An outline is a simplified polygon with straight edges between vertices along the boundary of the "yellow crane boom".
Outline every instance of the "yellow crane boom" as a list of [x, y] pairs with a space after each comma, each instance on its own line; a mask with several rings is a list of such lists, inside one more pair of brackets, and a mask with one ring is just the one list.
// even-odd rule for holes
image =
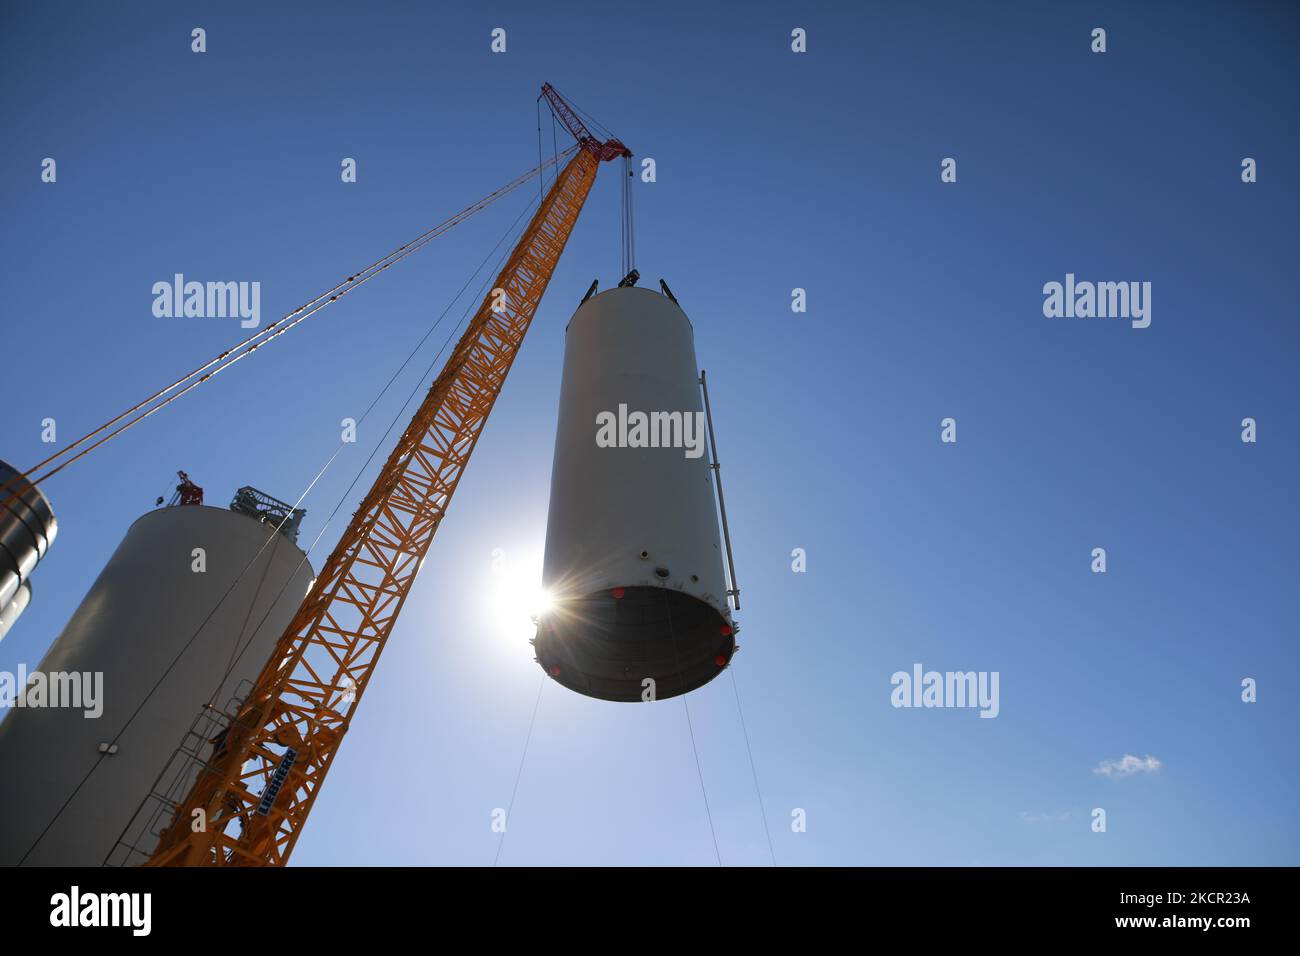
[[601, 161], [628, 153], [618, 141], [587, 139], [559, 175], [349, 524], [245, 700], [218, 739], [148, 861], [149, 866], [280, 866], [287, 862], [490, 413], [591, 188]]

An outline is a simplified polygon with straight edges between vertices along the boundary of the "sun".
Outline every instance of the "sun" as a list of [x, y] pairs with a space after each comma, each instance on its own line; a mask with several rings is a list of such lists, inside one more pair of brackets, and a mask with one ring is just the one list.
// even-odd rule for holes
[[494, 633], [511, 642], [525, 642], [535, 636], [537, 621], [553, 607], [552, 598], [541, 584], [542, 564], [540, 553], [519, 556], [513, 561], [504, 557], [494, 562], [489, 577], [487, 592], [488, 610]]

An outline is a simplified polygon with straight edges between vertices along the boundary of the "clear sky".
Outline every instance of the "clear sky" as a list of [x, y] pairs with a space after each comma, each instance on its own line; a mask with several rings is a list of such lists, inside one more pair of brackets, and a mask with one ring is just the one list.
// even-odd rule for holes
[[[781, 864], [1300, 864], [1297, 756], [1297, 293], [1297, 8], [1285, 3], [719, 4], [4, 4], [0, 19], [0, 241], [5, 339], [0, 455], [23, 469], [46, 455], [41, 419], [72, 439], [248, 333], [235, 320], [154, 318], [151, 284], [172, 277], [260, 281], [266, 323], [537, 163], [536, 90], [549, 80], [657, 165], [657, 182], [635, 184], [637, 265], [651, 288], [664, 276], [695, 324], [698, 359], [709, 375], [743, 602], [735, 672], [777, 859]], [[498, 845], [490, 813], [508, 803], [541, 677], [521, 627], [492, 608], [494, 548], [521, 574], [538, 573], [545, 521], [565, 322], [593, 277], [619, 279], [618, 175], [604, 168], [295, 854], [295, 864], [491, 864]], [[220, 506], [243, 484], [294, 500], [338, 443], [340, 418], [358, 416], [523, 207], [522, 193], [454, 232], [48, 483], [61, 534], [34, 576], [35, 601], [0, 647], [0, 670], [36, 665], [130, 524], [185, 468]], [[501, 863], [714, 864], [714, 850], [681, 700], [626, 706], [587, 699], [546, 681]], [[722, 862], [770, 862], [730, 674], [688, 698]], [[890, 676], [913, 666], [1000, 673], [1000, 713], [891, 707]], [[1042, 286], [1069, 273], [1088, 281], [1150, 281], [1152, 323], [1044, 317]], [[432, 357], [423, 350], [305, 503], [304, 541], [314, 537]], [[1106, 776], [1096, 768], [1127, 755], [1157, 758], [1159, 770]], [[331, 526], [311, 557], [318, 568], [341, 528]], [[39, 182], [42, 158], [57, 159], [57, 184]], [[507, 29], [507, 53], [489, 52], [492, 28]], [[207, 29], [207, 54], [189, 51], [194, 26]], [[342, 158], [358, 160], [358, 182], [340, 182]], [[1107, 29], [1107, 53], [1090, 52], [1092, 28]], [[1090, 831], [1091, 808], [1106, 808], [1107, 833]], [[1240, 701], [1244, 677], [1258, 680], [1258, 703]], [[1242, 158], [1258, 161], [1258, 183], [1241, 182]], [[793, 28], [807, 29], [807, 54], [790, 51]], [[957, 420], [957, 443], [939, 441], [943, 418]], [[1258, 421], [1258, 442], [1241, 442], [1242, 418]], [[943, 158], [957, 160], [957, 182], [939, 181]], [[793, 288], [807, 290], [807, 313], [791, 312]], [[1107, 573], [1089, 570], [1096, 547], [1107, 549]], [[791, 571], [792, 549], [806, 549], [807, 572]], [[807, 832], [791, 832], [793, 809], [806, 810]]]

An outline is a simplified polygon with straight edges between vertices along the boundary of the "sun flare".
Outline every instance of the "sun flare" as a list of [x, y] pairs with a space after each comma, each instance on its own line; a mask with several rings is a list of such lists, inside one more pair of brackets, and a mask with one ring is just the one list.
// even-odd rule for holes
[[553, 608], [551, 597], [541, 583], [541, 560], [539, 555], [533, 559], [510, 562], [504, 560], [493, 566], [488, 591], [488, 605], [495, 632], [509, 640], [533, 638], [539, 618]]

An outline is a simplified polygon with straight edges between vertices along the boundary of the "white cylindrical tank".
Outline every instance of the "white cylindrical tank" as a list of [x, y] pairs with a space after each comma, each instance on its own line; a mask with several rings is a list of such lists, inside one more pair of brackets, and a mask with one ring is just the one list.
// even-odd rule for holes
[[[219, 508], [192, 505], [162, 508], [137, 519], [38, 668], [52, 687], [52, 675], [82, 675], [63, 679], [65, 692], [76, 682], [81, 685], [81, 707], [10, 706], [0, 725], [0, 865], [102, 865], [205, 704], [212, 698], [222, 709], [257, 676], [307, 591], [314, 574], [302, 551], [291, 541], [254, 517]], [[103, 754], [100, 748], [117, 738], [117, 751]]]
[[48, 550], [57, 534], [58, 526], [48, 501], [42, 491], [6, 462], [0, 461], [0, 639], [4, 636], [31, 600], [30, 573]]
[[23, 580], [7, 604], [0, 608], [0, 639], [3, 639], [12, 627], [14, 623], [31, 602], [31, 580]]
[[729, 610], [692, 325], [674, 299], [645, 289], [619, 286], [584, 301], [568, 324], [542, 579], [552, 605], [540, 619], [536, 644], [538, 662], [560, 683], [587, 696], [616, 701], [663, 699], [693, 690], [715, 677], [735, 653], [734, 626]]

